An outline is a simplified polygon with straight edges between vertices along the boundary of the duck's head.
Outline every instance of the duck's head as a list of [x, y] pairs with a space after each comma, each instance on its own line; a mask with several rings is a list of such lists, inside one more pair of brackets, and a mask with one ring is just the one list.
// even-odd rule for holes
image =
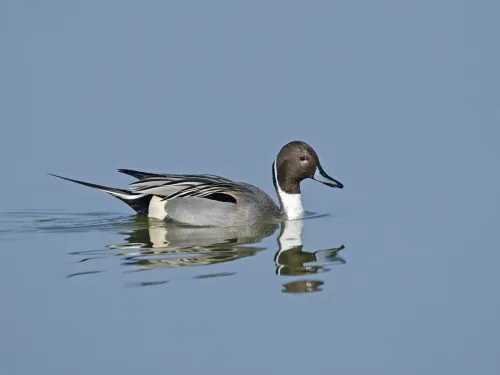
[[343, 184], [328, 175], [321, 166], [319, 159], [313, 148], [306, 143], [301, 141], [294, 141], [284, 145], [278, 154], [273, 167], [273, 176], [278, 188], [288, 194], [300, 194], [300, 182], [305, 179], [310, 178], [322, 183], [328, 186], [338, 188], [343, 188]]

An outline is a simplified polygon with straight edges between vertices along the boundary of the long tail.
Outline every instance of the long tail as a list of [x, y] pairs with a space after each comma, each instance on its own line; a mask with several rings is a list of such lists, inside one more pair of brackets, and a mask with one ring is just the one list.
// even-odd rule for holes
[[100, 190], [108, 193], [121, 199], [129, 200], [132, 199], [137, 199], [142, 197], [144, 195], [132, 193], [126, 190], [113, 188], [86, 182], [72, 179], [53, 174], [49, 173], [49, 175], [65, 180], [86, 186]]
[[126, 203], [132, 208], [139, 214], [144, 215], [148, 215], [149, 204], [152, 197], [151, 195], [145, 195], [131, 192], [127, 190], [108, 187], [104, 186], [77, 180], [68, 178], [53, 174], [49, 173], [49, 175], [68, 181], [89, 187], [94, 188], [98, 190], [103, 191], [121, 200]]

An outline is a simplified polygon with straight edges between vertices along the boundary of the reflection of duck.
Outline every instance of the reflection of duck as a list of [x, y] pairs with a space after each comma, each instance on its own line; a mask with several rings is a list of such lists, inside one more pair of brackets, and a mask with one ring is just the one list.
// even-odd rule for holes
[[276, 231], [278, 224], [273, 222], [265, 223], [260, 223], [249, 226], [235, 227], [196, 227], [173, 224], [166, 224], [162, 221], [153, 219], [148, 219], [148, 225], [134, 229], [126, 239], [129, 244], [137, 243], [143, 245], [143, 249], [149, 247], [154, 248], [199, 247], [224, 244], [231, 244], [238, 245], [256, 243], [271, 235]]
[[323, 281], [315, 280], [299, 280], [284, 284], [283, 285], [282, 293], [300, 293], [315, 292], [322, 291], [321, 287], [324, 283]]
[[168, 268], [186, 266], [196, 266], [213, 264], [230, 261], [254, 255], [265, 248], [254, 246], [241, 246], [260, 242], [265, 238], [271, 235], [276, 231], [278, 224], [273, 222], [256, 224], [244, 227], [190, 227], [149, 219], [148, 225], [135, 228], [126, 239], [126, 244], [109, 246], [114, 249], [128, 250], [120, 255], [124, 257], [124, 265], [136, 266], [141, 270], [160, 268]]
[[[303, 220], [282, 221], [280, 234], [278, 238], [279, 249], [275, 256], [276, 271], [277, 275], [286, 276], [309, 275], [327, 271], [330, 270], [324, 265], [334, 263], [341, 264], [346, 263], [344, 259], [338, 256], [338, 252], [345, 248], [343, 245], [337, 248], [323, 250], [312, 252], [303, 252], [302, 233], [304, 224]], [[322, 281], [312, 280], [300, 280], [285, 284], [283, 292], [304, 292], [321, 291], [320, 287], [323, 283]], [[317, 264], [309, 264], [314, 262]]]
[[[275, 255], [276, 274], [282, 276], [296, 276], [317, 274], [329, 270], [327, 266], [334, 263], [346, 263], [337, 253], [345, 246], [312, 252], [303, 251], [302, 236], [304, 220], [284, 221], [280, 223], [272, 222], [261, 222], [247, 227], [193, 227], [140, 217], [135, 217], [130, 221], [110, 222], [112, 228], [122, 227], [119, 233], [126, 236], [124, 243], [108, 246], [104, 249], [73, 252], [69, 254], [82, 257], [77, 263], [93, 264], [100, 259], [108, 257], [119, 257], [123, 260], [122, 264], [132, 271], [139, 271], [157, 269], [209, 265], [232, 261], [255, 255], [266, 248], [260, 245], [265, 238], [271, 236], [281, 224], [281, 229], [278, 238], [279, 249]], [[283, 292], [290, 292], [294, 293], [320, 291], [324, 281], [309, 279], [302, 279], [283, 284]], [[211, 277], [230, 276], [235, 274], [226, 268], [223, 272], [201, 274], [193, 277], [199, 279]], [[102, 272], [102, 270], [91, 269], [83, 272], [72, 273], [68, 278]], [[133, 283], [140, 286], [159, 285], [167, 282], [164, 280]]]

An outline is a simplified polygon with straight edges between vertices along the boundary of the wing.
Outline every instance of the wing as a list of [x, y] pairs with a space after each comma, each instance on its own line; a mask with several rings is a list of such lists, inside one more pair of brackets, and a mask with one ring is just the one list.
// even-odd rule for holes
[[227, 183], [223, 182], [211, 182], [209, 183], [200, 183], [183, 189], [164, 197], [163, 200], [171, 200], [177, 198], [189, 197], [206, 198], [212, 199], [215, 196], [221, 196], [226, 195], [232, 197], [234, 201], [231, 203], [236, 203], [235, 195], [239, 194], [238, 193], [247, 191], [249, 189], [247, 187], [238, 183], [230, 182]]
[[143, 196], [154, 196], [161, 197], [153, 204], [157, 204], [160, 212], [167, 212], [169, 218], [175, 221], [200, 226], [233, 226], [246, 225], [268, 217], [278, 215], [279, 209], [270, 197], [264, 192], [254, 186], [241, 182], [235, 182], [219, 176], [206, 174], [179, 175], [175, 174], [155, 174], [127, 170], [123, 172], [141, 180], [129, 184], [129, 193]]
[[219, 176], [206, 174], [181, 175], [173, 174], [152, 174], [126, 170], [126, 173], [142, 179], [129, 185], [129, 191], [136, 194], [153, 195], [163, 197], [163, 200], [171, 200], [175, 198], [190, 197], [206, 198], [224, 202], [236, 203], [235, 193], [249, 190], [246, 184], [235, 182]]

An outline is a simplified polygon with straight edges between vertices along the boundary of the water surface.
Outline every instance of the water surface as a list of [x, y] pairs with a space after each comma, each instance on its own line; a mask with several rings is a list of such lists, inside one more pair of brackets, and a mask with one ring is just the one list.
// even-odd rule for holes
[[[500, 272], [500, 148], [499, 1], [310, 1], [294, 0], [272, 1], [17, 1], [0, 1], [0, 374], [265, 374], [496, 375], [500, 373]], [[346, 185], [337, 191], [311, 181], [302, 182], [304, 207], [320, 216], [299, 221], [226, 230], [192, 229], [135, 218], [124, 204], [102, 193], [52, 178], [46, 172], [114, 187], [125, 187], [132, 179], [115, 172], [120, 167], [160, 173], [209, 173], [253, 184], [275, 197], [270, 168], [281, 146], [292, 140], [302, 140], [314, 147], [326, 172]]]
[[[15, 363], [20, 372], [34, 371], [41, 366], [48, 371], [105, 371], [120, 367], [124, 373], [162, 368], [179, 373], [199, 372], [206, 366], [230, 371], [238, 369], [246, 371], [292, 369], [292, 374], [306, 371], [311, 364], [325, 372], [341, 363], [362, 370], [369, 367], [355, 361], [360, 355], [372, 364], [401, 368], [412, 362], [415, 369], [456, 368], [469, 364], [468, 354], [482, 359], [489, 367], [496, 359], [493, 337], [498, 301], [495, 293], [498, 277], [494, 263], [478, 261], [472, 252], [480, 250], [487, 260], [487, 247], [466, 248], [468, 242], [458, 243], [441, 227], [442, 238], [433, 234], [434, 242], [419, 241], [415, 234], [424, 227], [428, 236], [433, 231], [427, 224], [414, 229], [405, 224], [365, 220], [357, 223], [331, 215], [313, 215], [303, 220], [259, 224], [240, 228], [194, 228], [125, 214], [104, 212], [74, 213], [64, 210], [11, 210], [0, 215], [2, 248], [1, 277], [4, 300], [4, 324], [4, 337], [16, 338], [6, 350], [11, 353], [28, 352], [31, 360]], [[482, 271], [481, 279], [468, 276], [479, 266]], [[462, 358], [461, 365], [449, 361]]]
[[[284, 275], [293, 276], [318, 274], [329, 270], [327, 264], [342, 264], [346, 261], [337, 254], [345, 247], [311, 251], [303, 251], [302, 233], [305, 222], [321, 219], [321, 215], [309, 214], [307, 218], [302, 220], [277, 222], [265, 222], [243, 227], [215, 228], [208, 227], [200, 228], [132, 215], [128, 216], [103, 212], [91, 213], [73, 213], [60, 210], [18, 210], [5, 213], [0, 216], [1, 233], [4, 241], [11, 241], [22, 238], [26, 239], [28, 235], [52, 235], [76, 233], [97, 235], [101, 233], [117, 234], [122, 238], [121, 242], [105, 244], [100, 248], [71, 251], [71, 244], [68, 250], [68, 278], [98, 274], [106, 271], [106, 260], [113, 259], [131, 281], [125, 282], [126, 286], [153, 286], [167, 283], [169, 274], [164, 272], [158, 275], [150, 276], [137, 272], [159, 270], [181, 267], [200, 267], [198, 273], [190, 277], [194, 279], [201, 279], [237, 275], [231, 271], [232, 264], [225, 265], [226, 272], [211, 272], [211, 266], [255, 256], [270, 246], [275, 253], [274, 262], [276, 275]], [[303, 292], [320, 291], [324, 281], [304, 279], [283, 284], [283, 292]], [[278, 231], [277, 244], [265, 240]], [[142, 276], [149, 281], [139, 281]], [[160, 277], [155, 281], [150, 279], [154, 277]]]

